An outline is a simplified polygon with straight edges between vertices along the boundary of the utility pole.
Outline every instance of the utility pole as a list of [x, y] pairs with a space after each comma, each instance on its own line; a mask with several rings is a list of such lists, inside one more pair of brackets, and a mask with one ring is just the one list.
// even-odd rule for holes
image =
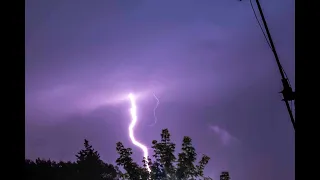
[[294, 129], [295, 131], [295, 122], [291, 108], [289, 104], [289, 101], [294, 101], [295, 99], [295, 93], [292, 89], [286, 76], [281, 64], [275, 47], [266, 21], [260, 4], [259, 0], [256, 0], [256, 3], [258, 7], [259, 11], [261, 17], [267, 34], [269, 42], [277, 64], [282, 78], [281, 81], [282, 81], [283, 89], [280, 93], [282, 93], [283, 97], [282, 101], [284, 101], [290, 117]]

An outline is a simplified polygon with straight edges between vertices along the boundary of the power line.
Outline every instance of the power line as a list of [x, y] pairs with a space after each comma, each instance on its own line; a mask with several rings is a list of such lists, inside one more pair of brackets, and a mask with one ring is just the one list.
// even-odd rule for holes
[[260, 27], [267, 42], [273, 53], [277, 64], [279, 69], [280, 74], [282, 78], [281, 80], [283, 85], [283, 89], [281, 92], [283, 96], [283, 100], [285, 103], [294, 129], [295, 131], [295, 122], [292, 111], [290, 106], [289, 101], [291, 101], [291, 102], [295, 100], [295, 92], [292, 91], [292, 88], [289, 80], [287, 75], [284, 70], [284, 69], [281, 64], [279, 58], [274, 44], [266, 21], [260, 4], [259, 0], [256, 0], [256, 3], [266, 31], [267, 35], [267, 37], [260, 23], [259, 19], [258, 19], [252, 3], [252, 0], [250, 0], [251, 7], [257, 20]]
[[267, 37], [259, 20], [256, 14], [256, 12], [253, 6], [252, 1], [253, 0], [250, 0], [250, 4], [253, 11], [254, 15], [256, 19], [263, 34], [267, 43], [271, 50], [272, 50], [272, 48], [268, 39], [267, 38]]

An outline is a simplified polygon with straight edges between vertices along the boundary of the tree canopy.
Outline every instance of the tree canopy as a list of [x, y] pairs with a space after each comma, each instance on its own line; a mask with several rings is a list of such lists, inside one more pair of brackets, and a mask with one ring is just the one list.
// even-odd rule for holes
[[[84, 139], [84, 148], [77, 153], [76, 158], [76, 162], [59, 162], [39, 158], [34, 161], [27, 159], [25, 161], [26, 172], [27, 179], [42, 180], [42, 179], [53, 180], [70, 180], [74, 179], [81, 180], [160, 180], [194, 180], [198, 179], [209, 180], [212, 178], [204, 176], [204, 169], [211, 158], [203, 154], [199, 160], [197, 160], [197, 154], [190, 137], [186, 136], [183, 139], [180, 152], [175, 156], [176, 144], [172, 142], [170, 138], [171, 136], [168, 129], [163, 129], [161, 133], [161, 137], [159, 141], [153, 139], [152, 143], [153, 155], [147, 159], [143, 158], [141, 165], [134, 161], [132, 157], [131, 157], [133, 153], [131, 148], [126, 148], [120, 141], [116, 145], [116, 150], [119, 155], [114, 164], [116, 165], [105, 163], [101, 160], [98, 152], [90, 144], [88, 140]], [[229, 180], [230, 178], [228, 172], [222, 172], [220, 179], [223, 180]], [[150, 167], [151, 172], [148, 171], [147, 166]]]

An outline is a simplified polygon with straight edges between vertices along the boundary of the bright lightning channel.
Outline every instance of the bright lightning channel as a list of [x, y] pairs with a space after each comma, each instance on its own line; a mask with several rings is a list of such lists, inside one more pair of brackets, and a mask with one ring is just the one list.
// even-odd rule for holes
[[137, 110], [135, 98], [133, 94], [131, 93], [130, 92], [129, 97], [131, 104], [130, 112], [132, 120], [130, 125], [129, 126], [129, 136], [133, 144], [138, 147], [143, 151], [143, 155], [145, 158], [147, 162], [147, 169], [150, 173], [151, 171], [151, 170], [148, 164], [148, 150], [146, 146], [136, 140], [134, 136], [134, 128], [136, 124], [137, 120]]

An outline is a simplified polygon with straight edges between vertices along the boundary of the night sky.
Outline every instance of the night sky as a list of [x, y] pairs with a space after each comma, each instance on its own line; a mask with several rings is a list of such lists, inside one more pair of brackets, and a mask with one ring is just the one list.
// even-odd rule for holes
[[[142, 152], [130, 143], [127, 130], [130, 122], [128, 92], [137, 94], [138, 124], [135, 132], [137, 139], [149, 146], [152, 140], [160, 138], [161, 129], [168, 128], [179, 149], [183, 136], [188, 135], [192, 138], [198, 154], [206, 154], [212, 158], [206, 169], [207, 175], [217, 180], [221, 171], [228, 170], [233, 180], [249, 180], [294, 179], [294, 131], [281, 96], [278, 92], [282, 89], [279, 73], [272, 53], [265, 40], [252, 11], [249, 1], [227, 0], [131, 0], [27, 0], [26, 5], [26, 29], [25, 33], [26, 73], [25, 97], [26, 105], [26, 158], [50, 158], [54, 160], [75, 160], [75, 155], [83, 146], [83, 141], [86, 137], [98, 151], [105, 162], [114, 163], [117, 157], [115, 146], [118, 141], [124, 142], [124, 146], [133, 148], [135, 161], [142, 161]], [[281, 61], [294, 87], [295, 62], [294, 51], [294, 0], [260, 0]], [[156, 102], [153, 93], [159, 98], [160, 103], [156, 111], [158, 120], [155, 125], [150, 126], [154, 121], [153, 112]]]

